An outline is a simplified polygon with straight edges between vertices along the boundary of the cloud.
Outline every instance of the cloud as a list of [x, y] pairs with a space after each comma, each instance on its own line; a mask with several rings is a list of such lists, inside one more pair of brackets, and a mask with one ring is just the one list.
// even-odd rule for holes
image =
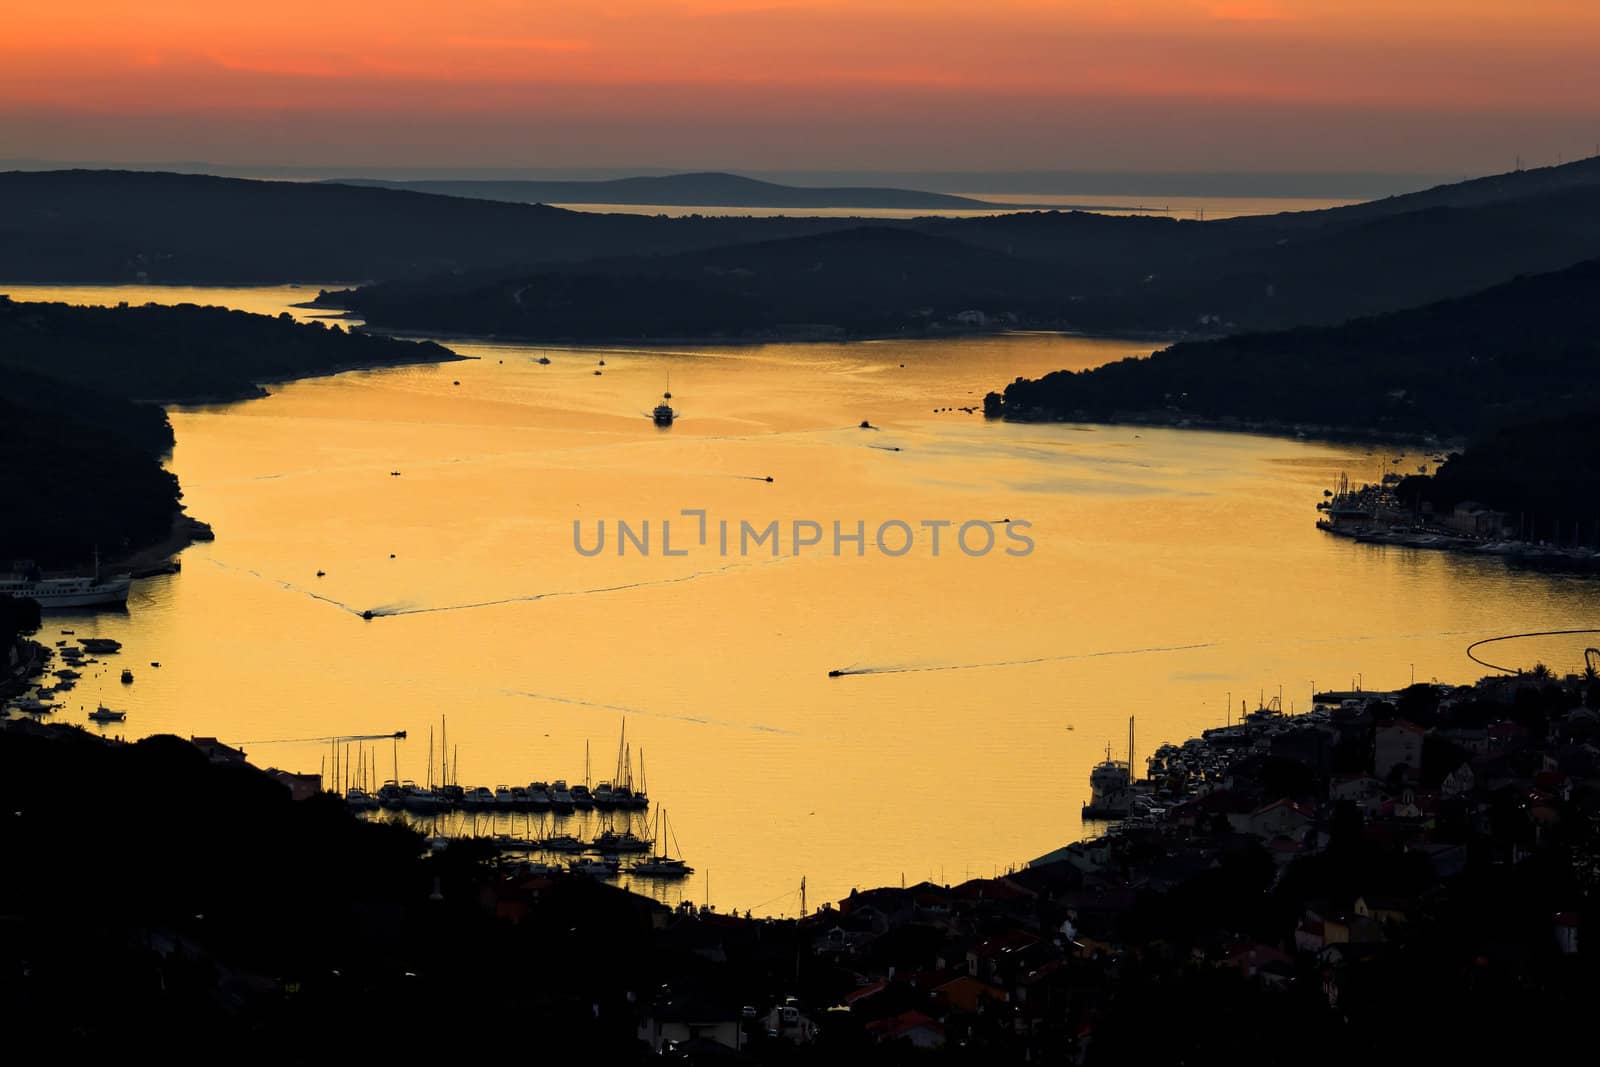
[[586, 51], [592, 48], [592, 42], [586, 39], [529, 37], [515, 38], [501, 38], [456, 36], [448, 38], [442, 43], [447, 47], [472, 50], [497, 51], [575, 52]]

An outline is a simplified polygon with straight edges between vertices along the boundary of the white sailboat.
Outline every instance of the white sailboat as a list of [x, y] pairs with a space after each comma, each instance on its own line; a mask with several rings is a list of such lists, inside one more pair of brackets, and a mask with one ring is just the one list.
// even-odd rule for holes
[[672, 857], [666, 850], [666, 836], [672, 833], [663, 808], [658, 808], [658, 813], [655, 840], [662, 846], [659, 853], [648, 858], [636, 862], [629, 867], [629, 873], [644, 877], [659, 878], [674, 878], [685, 877], [694, 872], [693, 868], [687, 865], [683, 857]]

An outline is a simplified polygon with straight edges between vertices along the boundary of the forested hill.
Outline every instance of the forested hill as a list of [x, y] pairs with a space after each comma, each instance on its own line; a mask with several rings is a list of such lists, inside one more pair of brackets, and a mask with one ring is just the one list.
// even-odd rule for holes
[[1251, 334], [1175, 345], [1144, 359], [1130, 359], [1082, 372], [1059, 371], [1037, 380], [1018, 380], [990, 398], [990, 412], [1023, 419], [1153, 417], [1165, 421], [1231, 419], [1256, 423], [1298, 424], [1447, 435], [1470, 434], [1586, 405], [1600, 395], [1600, 338], [1591, 309], [1600, 304], [1600, 259], [1557, 272], [1521, 278], [1463, 298], [1348, 322], [1339, 326]]
[[1407, 500], [1414, 487], [1419, 497], [1446, 513], [1458, 503], [1471, 501], [1507, 513], [1528, 536], [1561, 544], [1595, 545], [1600, 539], [1600, 401], [1597, 397], [1584, 406], [1558, 415], [1494, 430], [1449, 459], [1433, 476], [1409, 478], [1400, 490]]
[[55, 303], [29, 303], [6, 300], [0, 286], [0, 369], [14, 366], [116, 396], [162, 403], [243, 398], [260, 395], [264, 384], [349, 369], [458, 359], [448, 348], [427, 342], [402, 341], [314, 323], [295, 323], [286, 314], [276, 318], [215, 307], [154, 305], [113, 307], [84, 307]]
[[86, 563], [97, 548], [108, 557], [168, 535], [181, 497], [176, 478], [162, 467], [161, 459], [173, 442], [164, 411], [152, 405], [141, 405], [8, 366], [0, 366], [0, 496], [4, 502], [0, 533], [0, 560], [32, 559], [48, 567]]
[[389, 283], [325, 298], [385, 328], [584, 340], [625, 338], [748, 337], [797, 328], [825, 326], [855, 335], [877, 335], [927, 328], [965, 310], [1000, 307], [1019, 314], [1021, 323], [1057, 321], [1066, 308], [1049, 271], [1039, 264], [940, 237], [889, 227], [863, 227], [840, 232], [660, 257], [633, 257], [593, 262], [560, 270], [478, 279]]
[[653, 254], [849, 226], [844, 220], [766, 219], [662, 219], [633, 215], [582, 214], [543, 206], [322, 183], [247, 180], [185, 174], [121, 171], [0, 172], [0, 280], [16, 282], [130, 282], [228, 284], [369, 280], [408, 277], [512, 264], [536, 264], [620, 254]]
[[382, 366], [457, 358], [449, 350], [435, 344], [407, 342], [223, 309], [189, 305], [104, 308], [14, 302], [0, 296], [0, 502], [0, 560], [33, 559], [49, 567], [85, 564], [96, 547], [107, 559], [162, 540], [172, 528], [180, 496], [177, 480], [161, 466], [174, 441], [165, 411], [149, 402], [260, 396], [262, 384], [358, 366]]

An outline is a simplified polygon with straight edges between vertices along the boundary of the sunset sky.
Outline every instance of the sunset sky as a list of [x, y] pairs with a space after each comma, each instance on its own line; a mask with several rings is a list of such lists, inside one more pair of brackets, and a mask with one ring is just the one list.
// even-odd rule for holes
[[539, 3], [514, 0], [388, 0], [381, 3], [299, 0], [229, 5], [209, 0], [68, 0], [8, 5], [0, 19], [0, 158], [186, 160], [249, 163], [799, 168], [1401, 170], [1482, 172], [1507, 169], [1516, 153], [1535, 164], [1590, 154], [1600, 139], [1600, 3], [1589, 0], [964, 0], [624, 0]]

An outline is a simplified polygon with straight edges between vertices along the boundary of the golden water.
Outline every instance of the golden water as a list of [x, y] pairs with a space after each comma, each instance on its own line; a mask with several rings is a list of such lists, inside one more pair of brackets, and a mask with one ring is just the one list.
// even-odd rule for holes
[[[103, 679], [87, 677], [56, 717], [77, 722], [98, 697], [130, 713], [120, 732], [215, 735], [243, 746], [258, 764], [316, 772], [329, 746], [272, 740], [408, 730], [407, 742], [367, 748], [378, 775], [427, 779], [428, 732], [444, 715], [463, 784], [582, 778], [586, 741], [596, 780], [611, 777], [621, 721], [697, 875], [672, 893], [770, 913], [792, 912], [803, 875], [813, 904], [870, 885], [989, 874], [1078, 838], [1089, 770], [1110, 743], [1121, 757], [1128, 715], [1137, 715], [1139, 751], [1192, 736], [1263, 694], [1304, 709], [1311, 689], [1477, 677], [1461, 650], [1473, 635], [1591, 625], [1592, 584], [1511, 571], [1498, 561], [1357, 545], [1317, 533], [1313, 505], [1342, 470], [1369, 479], [1394, 466], [1388, 451], [1250, 436], [1124, 427], [1002, 424], [955, 410], [1014, 378], [1146, 352], [1135, 342], [1013, 335], [944, 342], [621, 351], [459, 344], [474, 360], [284, 384], [268, 399], [174, 413], [176, 470], [192, 513], [214, 524], [218, 540], [185, 551], [181, 575], [138, 582], [127, 614], [49, 622], [125, 642]], [[1032, 555], [1003, 554], [968, 557], [946, 540], [934, 558], [920, 520], [1028, 520]], [[72, 290], [77, 300], [195, 299], [273, 312], [309, 294], [285, 290]], [[717, 554], [715, 522], [783, 523], [783, 556]], [[892, 518], [919, 528], [916, 547], [898, 559], [878, 553], [870, 534]], [[651, 555], [615, 555], [614, 522], [652, 525]], [[866, 555], [831, 555], [832, 521], [867, 524]], [[669, 377], [680, 422], [660, 431], [646, 417]], [[575, 519], [589, 544], [598, 519], [608, 522], [607, 552], [585, 559], [572, 548]], [[822, 523], [824, 544], [789, 555], [789, 522]], [[713, 525], [708, 547], [697, 544], [685, 509], [705, 508]], [[662, 519], [687, 556], [661, 555]], [[829, 679], [830, 668], [900, 668]], [[8, 286], [18, 300], [67, 292]]]

